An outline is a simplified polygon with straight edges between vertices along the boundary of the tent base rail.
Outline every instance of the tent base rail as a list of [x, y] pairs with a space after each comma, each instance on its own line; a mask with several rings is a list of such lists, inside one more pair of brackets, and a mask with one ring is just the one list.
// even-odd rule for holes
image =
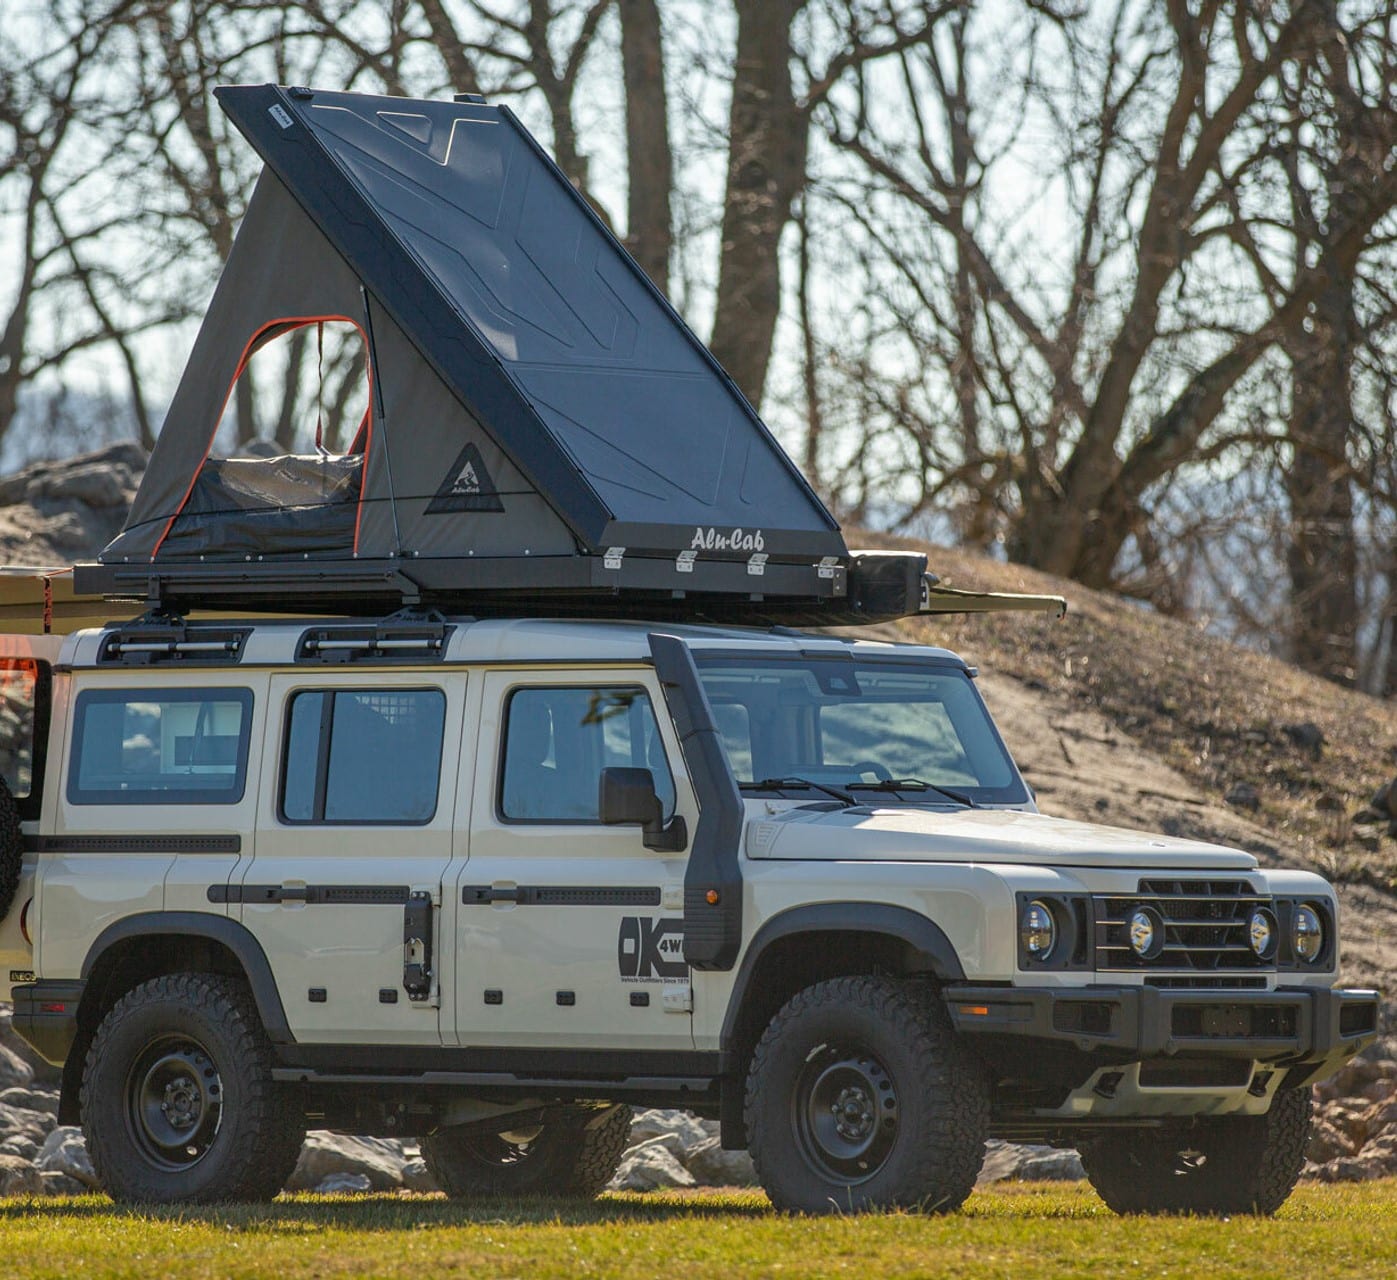
[[240, 562], [83, 564], [74, 567], [74, 588], [79, 594], [143, 603], [147, 609], [176, 613], [210, 609], [305, 613], [309, 609], [375, 616], [418, 605], [478, 616], [536, 615], [819, 627], [862, 625], [933, 614], [1032, 611], [1062, 615], [1066, 603], [1059, 597], [959, 591], [938, 584], [920, 553], [853, 553], [845, 563], [763, 563], [758, 568], [742, 560], [591, 556], [404, 558], [388, 560], [257, 560]]

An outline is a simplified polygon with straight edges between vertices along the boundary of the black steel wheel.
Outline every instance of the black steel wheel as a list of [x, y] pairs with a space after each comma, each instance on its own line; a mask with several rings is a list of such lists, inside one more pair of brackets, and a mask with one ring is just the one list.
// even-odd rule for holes
[[223, 974], [181, 973], [150, 979], [120, 997], [99, 1024], [83, 1064], [81, 1113], [89, 1154], [102, 1185], [116, 1201], [144, 1203], [202, 1203], [227, 1200], [266, 1200], [275, 1196], [293, 1171], [305, 1136], [304, 1116], [288, 1089], [272, 1081], [272, 1051], [245, 985]]
[[862, 976], [829, 980], [800, 991], [774, 1017], [754, 1050], [747, 1079], [745, 1117], [750, 1148], [763, 1187], [778, 1210], [813, 1213], [854, 1212], [899, 1206], [939, 1212], [957, 1208], [971, 1192], [982, 1161], [989, 1116], [988, 1089], [983, 1068], [955, 1036], [936, 994], [925, 985], [883, 977]]
[[501, 1132], [483, 1131], [470, 1125], [445, 1128], [421, 1140], [422, 1155], [437, 1184], [452, 1198], [540, 1195], [592, 1198], [603, 1190], [615, 1172], [629, 1139], [633, 1113], [628, 1106], [605, 1107], [561, 1106], [547, 1108], [541, 1119]]

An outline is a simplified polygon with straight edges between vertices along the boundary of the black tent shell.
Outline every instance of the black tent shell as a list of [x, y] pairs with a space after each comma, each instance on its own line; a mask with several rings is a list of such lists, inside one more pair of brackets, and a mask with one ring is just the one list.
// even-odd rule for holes
[[[82, 590], [204, 603], [272, 603], [293, 588], [375, 608], [392, 599], [478, 602], [521, 594], [591, 601], [704, 601], [707, 614], [838, 610], [848, 604], [850, 556], [836, 523], [734, 384], [511, 112], [465, 95], [447, 103], [264, 86], [219, 88], [219, 102], [266, 162], [123, 533], [78, 578]], [[330, 319], [358, 325], [368, 347], [373, 391], [370, 416], [348, 456], [227, 461], [211, 456], [215, 433], [237, 377], [257, 345], [297, 325]], [[901, 602], [921, 581], [907, 564], [893, 574]]]

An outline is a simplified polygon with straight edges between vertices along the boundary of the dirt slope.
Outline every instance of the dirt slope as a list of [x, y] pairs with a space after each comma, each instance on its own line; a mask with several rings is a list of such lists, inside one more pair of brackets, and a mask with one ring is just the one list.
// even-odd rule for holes
[[1397, 705], [1333, 686], [1278, 660], [1245, 650], [1115, 596], [973, 554], [871, 535], [850, 534], [850, 544], [928, 550], [931, 566], [948, 585], [974, 589], [1027, 591], [1064, 595], [1070, 608], [1063, 621], [1028, 614], [935, 619], [880, 628], [886, 636], [946, 645], [980, 667], [984, 693], [1044, 812], [1215, 840], [1254, 851], [1264, 864], [1313, 869], [1338, 883], [1344, 911], [1344, 980], [1397, 990], [1397, 839], [1351, 822], [1380, 784], [1397, 774]]

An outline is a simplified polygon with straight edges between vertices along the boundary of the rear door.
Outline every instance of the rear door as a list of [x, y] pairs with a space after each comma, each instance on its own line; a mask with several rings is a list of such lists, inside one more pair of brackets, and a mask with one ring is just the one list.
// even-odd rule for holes
[[323, 670], [273, 676], [255, 856], [239, 883], [228, 888], [233, 910], [262, 944], [275, 975], [292, 1031], [299, 1041], [428, 1045], [441, 1043], [440, 910], [442, 883], [451, 856], [456, 780], [466, 682], [465, 672], [336, 671], [331, 681]]
[[25, 932], [34, 886], [35, 858], [34, 849], [43, 795], [53, 688], [52, 668], [62, 643], [62, 637], [0, 635], [0, 775], [17, 805], [24, 845], [0, 850], [0, 965], [0, 1000], [9, 1000], [11, 985], [32, 980], [32, 949]]

